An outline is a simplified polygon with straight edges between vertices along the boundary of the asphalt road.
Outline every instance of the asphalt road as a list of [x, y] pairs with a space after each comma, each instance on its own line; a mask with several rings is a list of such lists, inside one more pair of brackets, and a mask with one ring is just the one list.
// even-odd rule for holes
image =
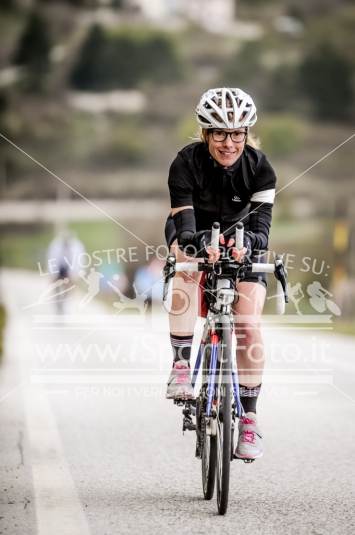
[[155, 533], [204, 534], [208, 531], [238, 534], [355, 534], [354, 498], [355, 388], [355, 345], [352, 339], [333, 334], [320, 323], [309, 326], [307, 331], [297, 326], [266, 324], [264, 329], [269, 358], [258, 411], [265, 444], [265, 456], [249, 466], [236, 460], [232, 465], [229, 509], [225, 517], [217, 516], [215, 500], [207, 502], [202, 499], [200, 464], [194, 457], [194, 433], [182, 435], [180, 410], [164, 399], [165, 384], [171, 361], [166, 315], [158, 314], [149, 319], [134, 315], [122, 315], [94, 303], [78, 310], [78, 297], [67, 304], [68, 317], [55, 317], [51, 303], [30, 308], [45, 285], [39, 277], [19, 272], [5, 272], [2, 277], [2, 290], [9, 314], [5, 352], [0, 371], [1, 468], [0, 534], [20, 535], [99, 535]]

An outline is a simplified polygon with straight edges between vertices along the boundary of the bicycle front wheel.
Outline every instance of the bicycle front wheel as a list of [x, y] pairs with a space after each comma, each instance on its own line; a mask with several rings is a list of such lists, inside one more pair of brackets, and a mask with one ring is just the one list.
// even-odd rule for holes
[[231, 451], [232, 435], [232, 409], [231, 386], [231, 368], [232, 358], [231, 335], [231, 330], [226, 328], [223, 330], [222, 341], [223, 352], [221, 370], [221, 378], [218, 389], [219, 405], [217, 420], [217, 432], [216, 436], [217, 454], [216, 462], [217, 484], [217, 500], [218, 514], [223, 515], [226, 513], [228, 505], [230, 474]]
[[206, 418], [205, 414], [207, 394], [206, 390], [207, 386], [207, 368], [209, 365], [211, 354], [211, 349], [208, 343], [205, 350], [203, 369], [203, 381], [201, 405], [203, 413], [201, 416], [202, 450], [201, 454], [202, 482], [203, 492], [205, 500], [209, 500], [213, 497], [215, 485], [217, 449], [217, 437], [210, 434], [207, 428]]
[[217, 445], [216, 436], [209, 436], [205, 434], [203, 439], [202, 456], [202, 476], [203, 492], [205, 500], [209, 500], [213, 498], [215, 483], [216, 468], [217, 450]]

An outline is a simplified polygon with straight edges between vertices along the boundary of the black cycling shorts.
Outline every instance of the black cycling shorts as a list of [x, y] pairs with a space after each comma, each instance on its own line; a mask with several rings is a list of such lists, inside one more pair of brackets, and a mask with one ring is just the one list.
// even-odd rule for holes
[[[176, 230], [174, 221], [172, 216], [169, 215], [166, 222], [165, 227], [165, 236], [167, 244], [169, 249], [176, 238]], [[247, 282], [251, 282], [260, 283], [267, 287], [267, 282], [266, 273], [262, 272], [255, 272], [247, 275], [243, 281]], [[266, 256], [267, 257], [266, 253], [262, 255], [258, 254], [252, 256], [252, 261], [258, 263], [262, 263], [267, 262]]]

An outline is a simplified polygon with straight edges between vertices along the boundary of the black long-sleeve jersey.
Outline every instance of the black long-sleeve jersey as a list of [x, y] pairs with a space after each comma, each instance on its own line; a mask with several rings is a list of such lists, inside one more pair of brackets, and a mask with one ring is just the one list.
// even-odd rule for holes
[[[263, 152], [246, 145], [242, 154], [233, 166], [225, 168], [216, 162], [209, 153], [207, 145], [202, 142], [197, 142], [188, 145], [179, 151], [170, 168], [168, 182], [172, 209], [184, 206], [193, 206], [196, 222], [196, 231], [211, 229], [213, 222], [219, 221], [221, 225], [221, 232], [228, 234], [233, 232], [236, 223], [242, 220], [247, 231], [251, 238], [251, 245], [253, 250], [267, 250], [269, 233], [272, 216], [272, 209], [275, 193], [276, 176], [274, 171]], [[172, 224], [171, 217], [167, 224]]]

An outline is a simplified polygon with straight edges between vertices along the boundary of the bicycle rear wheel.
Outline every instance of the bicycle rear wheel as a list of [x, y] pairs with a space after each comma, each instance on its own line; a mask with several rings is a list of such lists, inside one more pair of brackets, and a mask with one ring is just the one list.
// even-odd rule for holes
[[232, 360], [231, 333], [230, 329], [226, 328], [222, 332], [223, 361], [220, 368], [222, 380], [220, 381], [218, 395], [219, 399], [217, 421], [217, 433], [216, 437], [217, 453], [216, 463], [217, 485], [217, 505], [219, 514], [223, 515], [227, 512], [229, 493], [230, 470], [232, 435], [232, 409], [231, 386], [231, 366]]

